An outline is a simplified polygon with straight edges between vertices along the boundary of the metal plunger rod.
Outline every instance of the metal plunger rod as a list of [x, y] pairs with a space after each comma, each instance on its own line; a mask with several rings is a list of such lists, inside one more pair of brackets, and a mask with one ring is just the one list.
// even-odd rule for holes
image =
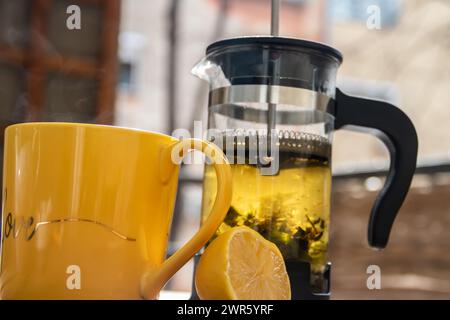
[[272, 8], [271, 11], [271, 35], [274, 36], [278, 36], [279, 34], [279, 0], [272, 0], [271, 3]]
[[[269, 70], [271, 74], [269, 75], [273, 81], [269, 82], [267, 97], [269, 102], [268, 107], [268, 115], [267, 132], [267, 136], [270, 137], [271, 131], [275, 129], [276, 123], [276, 104], [270, 103], [272, 94], [271, 85], [276, 85], [275, 80], [276, 82], [276, 75], [278, 68], [278, 64], [276, 61], [273, 66], [269, 66]], [[279, 0], [271, 0], [271, 36], [279, 36]]]

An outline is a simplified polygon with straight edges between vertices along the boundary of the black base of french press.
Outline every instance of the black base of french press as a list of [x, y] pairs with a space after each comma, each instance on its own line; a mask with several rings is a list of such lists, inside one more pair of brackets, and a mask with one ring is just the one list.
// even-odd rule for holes
[[[324, 290], [320, 293], [313, 292], [310, 282], [310, 263], [299, 261], [287, 260], [285, 263], [288, 275], [289, 275], [291, 288], [291, 300], [330, 300], [331, 263], [327, 263], [325, 271], [323, 275], [323, 282]], [[190, 300], [199, 300], [195, 287], [194, 280], [192, 286], [192, 291]], [[194, 258], [194, 269], [195, 271], [201, 254], [197, 254]]]
[[289, 276], [291, 288], [291, 300], [329, 300], [331, 292], [330, 288], [331, 272], [331, 263], [329, 262], [326, 264], [324, 273], [323, 274], [322, 292], [317, 293], [312, 290], [310, 277], [311, 271], [309, 262], [298, 261], [292, 260], [286, 260], [285, 263], [287, 272]]

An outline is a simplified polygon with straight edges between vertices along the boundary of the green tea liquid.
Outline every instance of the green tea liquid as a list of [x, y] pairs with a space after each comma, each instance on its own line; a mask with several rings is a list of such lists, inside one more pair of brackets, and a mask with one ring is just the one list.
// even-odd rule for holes
[[[277, 245], [285, 259], [307, 261], [311, 263], [311, 284], [314, 292], [322, 292], [324, 288], [322, 277], [327, 260], [328, 231], [329, 225], [331, 177], [330, 160], [330, 145], [322, 141], [319, 143], [309, 140], [289, 145], [289, 151], [282, 149], [285, 144], [281, 141], [279, 161], [279, 171], [277, 175], [269, 176], [261, 175], [260, 170], [256, 165], [244, 164], [232, 164], [233, 184], [233, 193], [231, 206], [224, 221], [217, 231], [217, 235], [233, 227], [245, 225], [255, 230]], [[216, 196], [216, 177], [213, 167], [206, 165], [205, 172], [202, 205], [202, 222], [210, 211]], [[291, 147], [298, 144], [298, 149]], [[317, 153], [309, 153], [309, 149]]]

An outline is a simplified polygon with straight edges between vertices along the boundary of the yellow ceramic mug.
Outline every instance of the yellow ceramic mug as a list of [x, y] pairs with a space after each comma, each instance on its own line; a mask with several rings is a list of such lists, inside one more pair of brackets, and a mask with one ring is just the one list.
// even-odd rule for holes
[[[179, 140], [165, 135], [130, 129], [96, 125], [59, 123], [27, 123], [8, 127], [5, 134], [1, 262], [0, 281], [0, 297], [6, 299], [125, 299], [156, 298], [161, 288], [179, 268], [183, 265], [208, 241], [222, 221], [230, 204], [231, 194], [231, 171], [223, 153], [213, 145], [199, 140]], [[173, 160], [173, 155], [183, 156], [188, 149], [200, 150], [215, 161], [219, 192], [208, 220], [188, 243], [165, 261], [169, 232], [176, 194], [179, 166]]]

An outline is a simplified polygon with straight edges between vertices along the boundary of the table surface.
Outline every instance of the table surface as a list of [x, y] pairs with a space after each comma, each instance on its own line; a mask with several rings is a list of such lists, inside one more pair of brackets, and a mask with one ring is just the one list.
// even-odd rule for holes
[[164, 290], [160, 292], [159, 300], [189, 300], [191, 294], [190, 292], [180, 291]]

